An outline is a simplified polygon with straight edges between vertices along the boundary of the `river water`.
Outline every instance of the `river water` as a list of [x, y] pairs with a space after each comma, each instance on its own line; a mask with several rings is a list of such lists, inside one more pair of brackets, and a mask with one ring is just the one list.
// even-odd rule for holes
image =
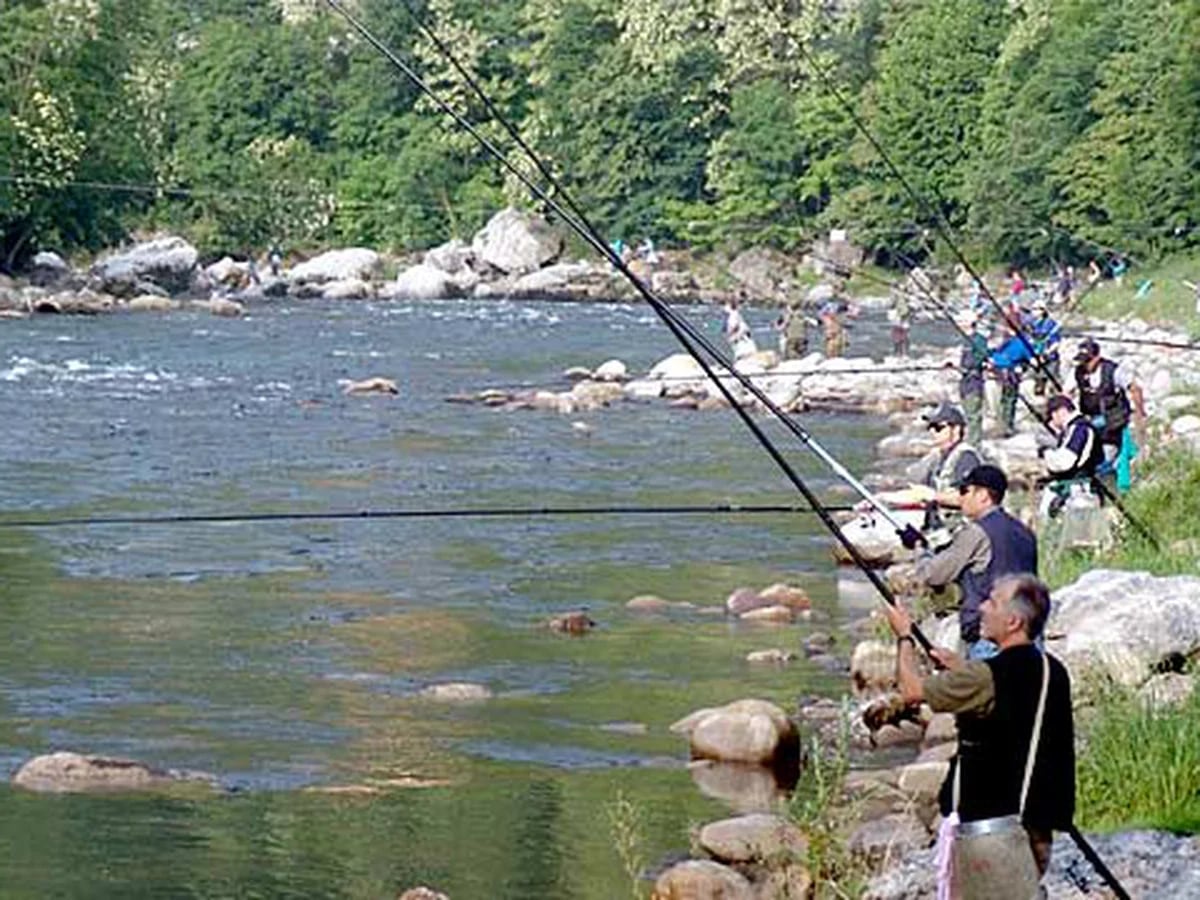
[[[756, 695], [793, 709], [799, 695], [837, 693], [841, 681], [801, 661], [786, 669], [751, 669], [743, 660], [749, 649], [798, 645], [808, 632], [840, 621], [828, 538], [811, 515], [339, 521], [0, 529], [0, 774], [6, 778], [29, 756], [58, 749], [133, 757], [150, 765], [212, 772], [226, 790], [213, 796], [125, 797], [39, 796], [0, 788], [0, 896], [13, 897], [387, 897], [420, 882], [465, 898], [612, 898], [630, 893], [608, 822], [618, 796], [638, 810], [639, 855], [649, 865], [688, 848], [688, 827], [729, 809], [698, 790], [686, 768], [686, 745], [667, 725], [698, 707]], [[793, 502], [798, 497], [732, 414], [630, 404], [574, 416], [448, 404], [448, 395], [495, 385], [558, 384], [563, 368], [618, 357], [639, 372], [677, 348], [645, 307], [456, 301], [429, 305], [288, 303], [258, 307], [243, 321], [190, 313], [20, 320], [0, 324], [0, 517], [207, 514], [499, 506]], [[785, 628], [744, 627], [698, 613], [646, 618], [624, 610], [626, 600], [644, 592], [716, 607], [733, 588], [782, 580], [803, 583], [828, 621]], [[813, 415], [806, 425], [853, 470], [864, 470], [886, 423], [861, 417]], [[418, 692], [444, 680], [482, 682], [495, 698], [469, 706], [432, 703]], [[582, 639], [540, 628], [547, 616], [584, 606], [600, 626]], [[824, 496], [845, 501], [818, 461], [793, 442], [784, 444], [795, 466]], [[379, 375], [397, 380], [400, 396], [343, 397], [337, 381]], [[856, 328], [856, 351], [882, 350], [881, 323]], [[719, 320], [712, 310], [688, 310], [716, 338]], [[751, 316], [764, 335], [768, 313]]]

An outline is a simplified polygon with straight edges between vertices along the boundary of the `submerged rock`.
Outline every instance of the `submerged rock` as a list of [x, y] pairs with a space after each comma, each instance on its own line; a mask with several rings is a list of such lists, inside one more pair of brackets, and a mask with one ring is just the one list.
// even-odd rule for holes
[[596, 627], [597, 623], [584, 611], [575, 611], [553, 617], [546, 621], [546, 626], [551, 630], [563, 633], [578, 635], [584, 634]]
[[341, 382], [343, 394], [350, 395], [383, 394], [399, 395], [399, 388], [392, 379], [376, 376], [370, 378], [354, 381], [345, 381]]
[[449, 682], [429, 685], [421, 690], [421, 696], [441, 702], [480, 702], [491, 698], [493, 694], [491, 690], [484, 685], [468, 682]]
[[155, 769], [133, 760], [90, 755], [63, 751], [33, 758], [22, 765], [10, 781], [14, 787], [36, 792], [63, 793], [123, 792], [157, 790], [183, 785], [212, 789], [216, 788], [216, 778], [203, 773]]
[[405, 891], [398, 896], [397, 900], [450, 900], [449, 896], [441, 892], [425, 886], [418, 886]]

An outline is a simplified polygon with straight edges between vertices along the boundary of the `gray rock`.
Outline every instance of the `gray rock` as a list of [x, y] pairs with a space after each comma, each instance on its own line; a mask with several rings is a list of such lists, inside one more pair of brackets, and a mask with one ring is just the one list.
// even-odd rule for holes
[[693, 781], [702, 795], [721, 801], [736, 813], [765, 813], [777, 810], [786, 799], [787, 793], [772, 770], [761, 766], [710, 760], [705, 759], [691, 762], [688, 767]]
[[36, 757], [24, 763], [12, 778], [13, 787], [44, 793], [84, 793], [129, 792], [163, 789], [184, 784], [210, 789], [215, 786], [215, 779], [202, 773], [155, 769], [131, 760], [81, 754], [63, 751]]
[[369, 298], [372, 294], [371, 286], [365, 281], [359, 278], [347, 278], [323, 283], [321, 294], [322, 298], [328, 300], [349, 300]]
[[440, 268], [423, 263], [409, 268], [398, 274], [397, 279], [382, 290], [380, 295], [399, 300], [433, 300], [458, 297], [462, 296], [462, 290], [455, 280]]
[[430, 699], [441, 702], [459, 703], [479, 702], [493, 697], [492, 691], [484, 685], [466, 682], [450, 682], [430, 685], [421, 690], [421, 695]]
[[460, 239], [455, 238], [443, 244], [429, 250], [424, 255], [422, 261], [424, 265], [436, 268], [447, 274], [455, 275], [469, 269], [474, 259], [474, 254], [471, 247]]
[[715, 862], [704, 860], [690, 860], [671, 867], [657, 878], [651, 900], [756, 900], [753, 886], [745, 877], [735, 870]]
[[190, 285], [198, 257], [197, 249], [182, 238], [171, 236], [140, 243], [132, 247], [103, 257], [92, 266], [91, 274], [103, 291], [119, 296], [132, 296], [135, 292], [144, 293], [144, 289], [139, 290], [139, 282], [150, 281], [172, 292], [186, 290]]
[[701, 709], [671, 725], [672, 732], [688, 735], [693, 756], [724, 761], [768, 765], [795, 757], [798, 750], [798, 733], [795, 725], [778, 706], [763, 700], [749, 699], [734, 702], [722, 707]]
[[888, 861], [902, 858], [912, 851], [928, 847], [930, 843], [930, 833], [916, 816], [905, 813], [894, 813], [861, 825], [851, 835], [848, 845], [850, 852], [874, 865], [883, 865]]
[[699, 832], [698, 841], [701, 848], [715, 859], [726, 863], [740, 863], [782, 861], [786, 859], [803, 860], [807, 853], [808, 841], [796, 826], [782, 816], [757, 813], [717, 821], [705, 825]]
[[292, 268], [289, 273], [289, 277], [292, 282], [320, 283], [350, 279], [369, 280], [381, 267], [381, 258], [376, 251], [365, 248], [345, 248], [325, 252]]
[[1047, 633], [1053, 637], [1049, 645], [1076, 677], [1085, 669], [1097, 667], [1121, 683], [1134, 687], [1146, 681], [1164, 661], [1189, 658], [1200, 652], [1200, 576], [1155, 577], [1145, 572], [1092, 570], [1071, 585], [1056, 591]]
[[31, 283], [40, 286], [51, 286], [59, 284], [70, 277], [72, 273], [68, 263], [56, 253], [48, 251], [42, 251], [35, 254], [29, 275]]
[[796, 274], [796, 262], [779, 251], [766, 247], [754, 247], [741, 252], [730, 264], [727, 271], [742, 284], [750, 293], [753, 299], [774, 300], [781, 285], [792, 280]]
[[563, 247], [562, 238], [544, 220], [510, 207], [496, 214], [473, 239], [472, 248], [477, 257], [501, 272], [520, 275], [533, 272], [557, 258]]
[[397, 900], [450, 900], [449, 896], [441, 892], [425, 886], [418, 886], [407, 890], [398, 896]]
[[746, 662], [753, 664], [774, 664], [779, 665], [788, 663], [797, 659], [797, 655], [793, 652], [777, 648], [771, 648], [747, 653]]
[[585, 278], [592, 274], [592, 268], [585, 263], [561, 263], [534, 271], [517, 278], [511, 287], [511, 294], [520, 297], [535, 297], [543, 295], [561, 295], [569, 292], [576, 280]]

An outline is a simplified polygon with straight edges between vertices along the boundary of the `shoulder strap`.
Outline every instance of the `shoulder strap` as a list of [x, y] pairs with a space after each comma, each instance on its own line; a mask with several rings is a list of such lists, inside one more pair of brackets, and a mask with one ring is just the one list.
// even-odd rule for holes
[[1021, 793], [1019, 812], [1023, 818], [1027, 796], [1036, 762], [1036, 758], [1040, 740], [1048, 691], [1050, 670], [1048, 658], [1042, 651], [1042, 685], [1037, 709], [1033, 726]]

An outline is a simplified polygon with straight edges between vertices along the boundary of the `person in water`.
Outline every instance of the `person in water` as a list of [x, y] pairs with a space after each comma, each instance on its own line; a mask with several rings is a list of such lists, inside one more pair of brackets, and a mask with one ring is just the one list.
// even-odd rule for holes
[[[999, 650], [987, 661], [967, 661], [945, 649], [934, 649], [933, 656], [944, 669], [922, 679], [916, 662], [911, 618], [901, 606], [885, 606], [889, 624], [898, 641], [897, 681], [903, 698], [909, 704], [927, 703], [934, 711], [955, 713], [960, 745], [939, 794], [940, 811], [945, 818], [938, 839], [938, 860], [950, 859], [949, 845], [959, 825], [1017, 815], [1027, 834], [1038, 877], [1043, 876], [1051, 859], [1052, 831], [1070, 828], [1074, 815], [1075, 781], [1074, 736], [1070, 677], [1061, 663], [1037, 646], [1050, 610], [1049, 588], [1030, 573], [997, 578], [980, 607], [980, 634]], [[959, 896], [949, 865], [939, 865], [939, 896]]]
[[737, 297], [727, 300], [724, 307], [726, 314], [724, 333], [729, 344], [734, 360], [740, 360], [757, 352], [757, 348], [752, 336], [748, 325], [740, 310], [740, 301]]

